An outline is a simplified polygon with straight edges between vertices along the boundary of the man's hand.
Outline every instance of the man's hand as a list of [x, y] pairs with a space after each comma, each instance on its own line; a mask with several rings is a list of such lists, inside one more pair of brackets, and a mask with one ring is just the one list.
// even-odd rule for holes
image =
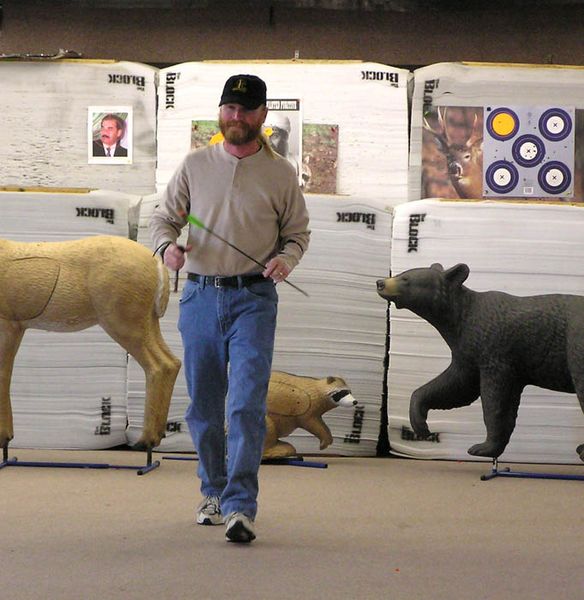
[[263, 272], [264, 277], [270, 277], [277, 283], [284, 281], [289, 274], [292, 270], [287, 264], [285, 260], [281, 257], [276, 256], [266, 263], [266, 268]]
[[165, 249], [164, 254], [163, 261], [166, 266], [172, 270], [179, 271], [184, 265], [186, 259], [185, 254], [193, 248], [190, 244], [185, 247], [172, 243]]

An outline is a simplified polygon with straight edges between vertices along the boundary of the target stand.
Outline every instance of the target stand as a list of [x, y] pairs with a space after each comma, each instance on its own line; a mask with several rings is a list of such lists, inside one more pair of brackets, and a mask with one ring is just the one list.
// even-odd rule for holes
[[160, 460], [152, 461], [152, 449], [147, 450], [147, 460], [145, 465], [114, 465], [107, 463], [62, 462], [38, 461], [19, 461], [16, 457], [8, 458], [8, 446], [3, 446], [3, 458], [0, 464], [0, 469], [7, 467], [29, 467], [52, 468], [72, 468], [95, 469], [106, 469], [135, 470], [138, 475], [143, 475], [148, 473], [160, 466]]
[[302, 456], [295, 456], [297, 457], [275, 458], [270, 458], [262, 459], [262, 464], [269, 465], [286, 465], [302, 467], [317, 468], [328, 468], [328, 464], [326, 463], [314, 461], [305, 461]]
[[[303, 457], [299, 456], [294, 457], [278, 458], [270, 458], [262, 459], [261, 464], [264, 465], [283, 465], [323, 469], [328, 467], [327, 463], [312, 461], [305, 461]], [[190, 461], [197, 461], [198, 457], [168, 456], [163, 456], [162, 458], [167, 460]]]
[[573, 480], [584, 481], [584, 475], [555, 474], [551, 473], [524, 472], [518, 471], [511, 471], [511, 469], [507, 467], [499, 470], [498, 459], [493, 458], [492, 469], [489, 474], [482, 475], [480, 479], [483, 481], [487, 481], [497, 477], [512, 477], [519, 478], [542, 479], [569, 480]]

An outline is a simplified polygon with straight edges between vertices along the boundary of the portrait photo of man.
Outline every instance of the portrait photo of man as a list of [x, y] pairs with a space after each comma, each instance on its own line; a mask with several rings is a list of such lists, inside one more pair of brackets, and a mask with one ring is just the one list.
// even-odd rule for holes
[[89, 114], [89, 125], [91, 129], [91, 145], [89, 149], [89, 162], [122, 163], [131, 162], [131, 154], [128, 147], [131, 140], [130, 129], [130, 113], [126, 110], [122, 112], [115, 110], [102, 110], [98, 113], [94, 111]]

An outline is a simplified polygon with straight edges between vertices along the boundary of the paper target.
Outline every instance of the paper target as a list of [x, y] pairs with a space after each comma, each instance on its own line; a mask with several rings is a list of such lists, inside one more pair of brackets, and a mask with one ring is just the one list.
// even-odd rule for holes
[[483, 144], [483, 181], [485, 197], [511, 196], [516, 197], [551, 197], [558, 196], [573, 197], [574, 146], [574, 129], [575, 109], [571, 107], [548, 107], [484, 106], [485, 122]]

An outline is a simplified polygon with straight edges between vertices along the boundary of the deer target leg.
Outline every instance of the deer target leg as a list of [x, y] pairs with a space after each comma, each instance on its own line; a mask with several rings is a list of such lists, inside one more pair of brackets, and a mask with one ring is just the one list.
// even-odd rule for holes
[[116, 331], [104, 326], [105, 330], [137, 361], [145, 372], [146, 393], [144, 417], [144, 426], [142, 435], [134, 447], [138, 449], [150, 449], [158, 445], [165, 434], [168, 412], [176, 379], [181, 365], [181, 361], [172, 354], [161, 335], [159, 324], [157, 320], [153, 319], [145, 325], [137, 326], [132, 330]]
[[411, 397], [409, 414], [412, 427], [415, 433], [419, 436], [425, 438], [431, 434], [427, 424], [428, 411], [433, 409], [444, 410], [468, 406], [478, 398], [480, 390], [478, 372], [461, 369], [453, 362], [447, 369], [435, 378], [413, 392]]
[[521, 396], [524, 386], [514, 380], [513, 374], [504, 369], [486, 374], [481, 373], [481, 397], [483, 408], [483, 416], [487, 432], [487, 436], [485, 442], [471, 446], [468, 451], [470, 455], [497, 458], [502, 454], [508, 443], [515, 427]]
[[0, 319], [0, 448], [5, 448], [14, 437], [13, 422], [10, 395], [10, 385], [15, 357], [23, 337], [24, 333], [24, 329], [16, 323]]
[[181, 366], [181, 361], [172, 354], [161, 335], [158, 322], [155, 322], [147, 344], [144, 349], [144, 356], [134, 356], [144, 370], [146, 378], [146, 390], [144, 428], [141, 437], [135, 447], [147, 449], [158, 445], [165, 434], [169, 408], [176, 379]]

